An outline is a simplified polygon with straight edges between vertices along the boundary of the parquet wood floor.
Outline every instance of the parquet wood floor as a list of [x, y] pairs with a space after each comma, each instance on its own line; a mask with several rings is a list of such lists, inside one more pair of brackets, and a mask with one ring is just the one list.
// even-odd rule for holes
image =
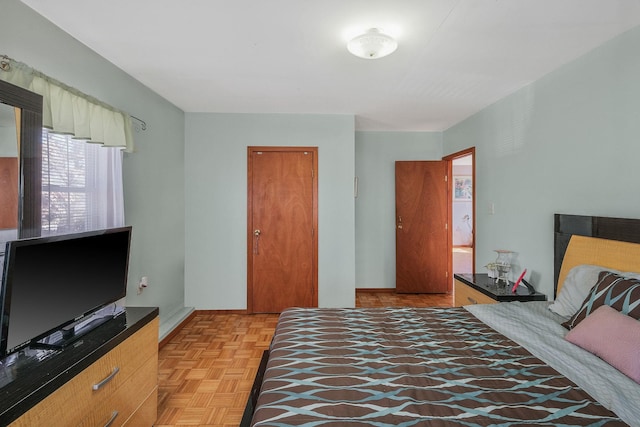
[[451, 307], [453, 304], [453, 294], [397, 294], [394, 292], [379, 292], [367, 290], [368, 291], [357, 291], [356, 296], [356, 307], [390, 307], [399, 306], [422, 307], [440, 306], [441, 307]]
[[[224, 314], [204, 311], [196, 313], [159, 351], [159, 386], [157, 427], [218, 426], [222, 427], [239, 425], [263, 352], [269, 346], [278, 318], [278, 314]], [[412, 306], [417, 307], [453, 305], [452, 295], [434, 294], [396, 294], [392, 292], [379, 292], [367, 290], [356, 292], [356, 307]]]

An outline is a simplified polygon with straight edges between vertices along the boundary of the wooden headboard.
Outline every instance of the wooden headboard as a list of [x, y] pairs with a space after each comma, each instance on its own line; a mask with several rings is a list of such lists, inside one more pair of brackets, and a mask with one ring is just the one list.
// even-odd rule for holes
[[[574, 255], [571, 259], [567, 259], [566, 265], [562, 269], [568, 245], [573, 235], [584, 236], [621, 242], [640, 243], [640, 219], [632, 219], [559, 214], [555, 214], [554, 223], [554, 295], [558, 290], [558, 284], [563, 282], [564, 278], [571, 267], [580, 264], [594, 264], [601, 265], [606, 261], [608, 267], [624, 271], [636, 271], [633, 267], [633, 260], [623, 261], [603, 258], [603, 250], [610, 250], [614, 247], [604, 242], [597, 242], [598, 249], [587, 249], [587, 245], [591, 245], [595, 242], [588, 243], [583, 239], [577, 239], [581, 255]], [[636, 249], [634, 246], [614, 245], [617, 251], [623, 250], [629, 253], [634, 253]], [[635, 263], [640, 262], [637, 258]]]

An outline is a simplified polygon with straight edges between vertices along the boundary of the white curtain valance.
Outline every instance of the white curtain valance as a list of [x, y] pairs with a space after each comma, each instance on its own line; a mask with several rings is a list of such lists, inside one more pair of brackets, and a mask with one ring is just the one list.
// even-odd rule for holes
[[71, 135], [77, 139], [81, 139], [111, 147], [122, 147], [128, 152], [134, 151], [131, 117], [130, 115], [43, 74], [21, 62], [7, 59], [9, 66], [0, 70], [0, 79], [29, 90], [43, 96], [43, 126], [56, 133]]

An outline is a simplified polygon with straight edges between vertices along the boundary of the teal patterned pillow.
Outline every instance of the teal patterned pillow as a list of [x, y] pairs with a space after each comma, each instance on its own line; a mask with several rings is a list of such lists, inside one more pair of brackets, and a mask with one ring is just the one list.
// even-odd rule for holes
[[564, 327], [570, 330], [583, 320], [600, 306], [607, 305], [637, 320], [640, 319], [640, 280], [631, 278], [627, 278], [609, 271], [603, 271], [599, 274], [597, 283], [592, 287], [589, 293], [579, 309], [567, 322], [563, 323]]

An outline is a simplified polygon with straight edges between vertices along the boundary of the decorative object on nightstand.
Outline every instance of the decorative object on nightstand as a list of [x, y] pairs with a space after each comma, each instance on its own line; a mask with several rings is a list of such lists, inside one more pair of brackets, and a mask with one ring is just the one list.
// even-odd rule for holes
[[488, 272], [487, 274], [489, 278], [496, 279], [497, 277], [496, 264], [495, 262], [491, 262], [484, 266], [487, 268]]
[[497, 275], [496, 284], [502, 284], [506, 285], [509, 283], [508, 276], [511, 269], [511, 257], [513, 252], [509, 250], [494, 250], [498, 254], [495, 263], [495, 267], [497, 271]]
[[[524, 280], [524, 277], [527, 271], [526, 267], [519, 276], [512, 288], [512, 293], [516, 293], [518, 287], [521, 282], [526, 283]], [[531, 289], [530, 292], [531, 294]]]

